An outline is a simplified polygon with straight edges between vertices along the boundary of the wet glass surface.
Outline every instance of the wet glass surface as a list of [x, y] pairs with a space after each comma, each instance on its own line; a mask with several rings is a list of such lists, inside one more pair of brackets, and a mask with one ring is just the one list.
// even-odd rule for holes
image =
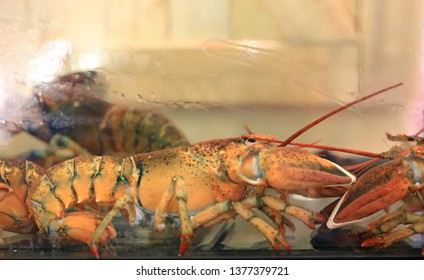
[[[50, 138], [56, 133], [68, 134], [72, 140], [90, 147], [93, 154], [109, 154], [117, 151], [111, 148], [102, 150], [94, 135], [104, 128], [103, 118], [113, 105], [132, 106], [162, 113], [175, 125], [174, 130], [166, 130], [161, 118], [156, 115], [152, 120], [160, 124], [156, 132], [132, 143], [156, 142], [147, 149], [164, 148], [162, 129], [172, 133], [181, 130], [190, 143], [240, 136], [248, 130], [259, 134], [276, 136], [282, 140], [337, 107], [376, 91], [403, 82], [401, 87], [360, 104], [332, 117], [299, 137], [295, 141], [320, 144], [378, 153], [388, 151], [395, 143], [387, 139], [384, 132], [414, 134], [423, 127], [422, 38], [422, 1], [412, 1], [407, 6], [398, 1], [370, 1], [358, 0], [334, 1], [261, 1], [205, 1], [187, 6], [188, 1], [110, 1], [34, 2], [21, 0], [5, 2], [0, 18], [0, 159], [17, 157], [44, 162]], [[165, 233], [155, 233], [146, 228], [130, 229], [120, 217], [114, 221], [119, 236], [100, 249], [100, 256], [107, 259], [204, 258], [274, 258], [278, 259], [373, 258], [420, 258], [424, 234], [418, 234], [383, 250], [361, 249], [358, 242], [347, 237], [348, 228], [319, 234], [295, 220], [297, 231], [286, 233], [292, 248], [291, 252], [275, 252], [253, 226], [239, 220], [210, 230], [200, 228], [196, 230], [192, 248], [179, 258], [179, 231], [168, 228]], [[89, 246], [63, 242], [54, 237], [31, 235], [11, 235], [1, 232], [0, 259], [93, 259]], [[301, 199], [291, 196], [294, 203], [317, 212], [330, 203], [328, 199]], [[78, 74], [57, 88], [47, 84], [58, 76], [87, 71], [94, 84], [86, 83]], [[138, 134], [140, 126], [126, 130], [123, 123], [119, 133], [107, 131], [107, 139], [130, 139]], [[319, 155], [326, 156], [340, 165], [352, 165], [360, 162], [357, 157], [346, 156], [338, 157], [320, 150]], [[30, 105], [44, 97], [44, 116]], [[63, 104], [60, 94], [71, 91], [75, 98]], [[66, 150], [61, 150], [57, 162], [76, 155]], [[77, 99], [76, 95], [83, 93], [99, 99]], [[5, 195], [8, 189], [0, 188], [0, 195]], [[7, 185], [8, 181], [1, 177], [1, 183]], [[83, 126], [72, 130], [75, 124]]]
[[[416, 239], [416, 243], [401, 241], [388, 248], [380, 250], [369, 248], [361, 248], [358, 240], [352, 239], [346, 236], [352, 230], [344, 229], [338, 229], [327, 232], [322, 232], [318, 229], [310, 233], [310, 248], [302, 249], [295, 245], [295, 240], [294, 236], [288, 238], [296, 247], [289, 252], [284, 250], [278, 251], [272, 250], [267, 241], [253, 241], [243, 248], [233, 248], [238, 245], [226, 244], [222, 242], [235, 228], [221, 225], [219, 230], [214, 232], [211, 237], [210, 230], [203, 228], [196, 229], [192, 247], [182, 256], [178, 256], [179, 242], [179, 234], [177, 230], [167, 229], [163, 234], [148, 229], [132, 228], [125, 225], [125, 221], [119, 218], [116, 222], [118, 233], [118, 237], [110, 241], [107, 245], [100, 247], [100, 259], [107, 259], [296, 259], [402, 259], [421, 258], [420, 238]], [[96, 259], [92, 253], [86, 245], [56, 240], [39, 235], [13, 235], [4, 239], [5, 244], [0, 245], [0, 259]], [[244, 233], [237, 231], [237, 238], [242, 239]]]

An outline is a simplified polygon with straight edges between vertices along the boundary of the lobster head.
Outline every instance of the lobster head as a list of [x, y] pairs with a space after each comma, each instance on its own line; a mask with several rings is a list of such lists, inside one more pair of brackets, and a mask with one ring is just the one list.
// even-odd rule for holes
[[225, 169], [230, 180], [238, 184], [243, 184], [255, 186], [268, 186], [278, 190], [287, 191], [334, 186], [347, 186], [353, 184], [355, 177], [337, 164], [301, 149], [254, 143], [251, 146], [228, 158], [225, 164]]
[[8, 121], [1, 121], [0, 126], [7, 129], [10, 133], [15, 134], [25, 131], [33, 135], [43, 141], [48, 142], [53, 135], [57, 133], [65, 134], [77, 127], [91, 123], [97, 124], [101, 121], [98, 116], [102, 116], [106, 110], [110, 107], [110, 104], [101, 99], [106, 91], [106, 87], [103, 81], [103, 76], [94, 71], [88, 71], [84, 72], [77, 72], [62, 76], [60, 76], [52, 81], [36, 84], [33, 88], [33, 96], [22, 105], [22, 113], [19, 120], [14, 122]]

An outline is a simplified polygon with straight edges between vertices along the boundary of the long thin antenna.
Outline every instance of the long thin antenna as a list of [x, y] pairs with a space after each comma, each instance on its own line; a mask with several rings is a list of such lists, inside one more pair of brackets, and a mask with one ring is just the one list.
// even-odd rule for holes
[[289, 144], [295, 139], [308, 130], [326, 119], [335, 114], [346, 109], [347, 108], [352, 106], [358, 103], [370, 98], [387, 91], [400, 86], [404, 84], [403, 83], [399, 83], [394, 85], [373, 93], [345, 105], [337, 109], [330, 112], [311, 123], [293, 134], [285, 140], [284, 140], [280, 146], [286, 146]]
[[307, 148], [312, 148], [325, 150], [329, 151], [333, 151], [347, 153], [354, 154], [367, 157], [380, 158], [382, 158], [382, 155], [380, 154], [363, 151], [354, 150], [352, 149], [340, 148], [329, 146], [320, 145], [314, 144], [307, 144], [292, 142], [288, 144], [290, 145]]

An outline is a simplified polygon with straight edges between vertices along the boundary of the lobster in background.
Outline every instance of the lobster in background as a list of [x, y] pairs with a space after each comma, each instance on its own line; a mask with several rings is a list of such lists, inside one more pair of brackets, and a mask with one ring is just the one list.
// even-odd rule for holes
[[[87, 243], [98, 258], [98, 246], [117, 235], [111, 223], [114, 216], [120, 213], [131, 223], [149, 223], [153, 216], [153, 226], [158, 230], [163, 230], [168, 220], [178, 218], [181, 232], [180, 255], [189, 248], [194, 228], [221, 222], [238, 215], [256, 227], [268, 240], [274, 249], [278, 249], [282, 246], [289, 251], [290, 245], [284, 237], [284, 226], [290, 226], [283, 214], [287, 214], [299, 219], [312, 229], [315, 223], [325, 223], [324, 216], [289, 203], [286, 199], [286, 193], [310, 189], [320, 189], [327, 186], [350, 185], [355, 181], [355, 177], [339, 166], [304, 150], [286, 147], [288, 145], [303, 145], [291, 142], [298, 136], [313, 126], [334, 114], [361, 101], [400, 85], [398, 84], [348, 104], [328, 114], [300, 130], [284, 141], [278, 141], [273, 138], [254, 135], [209, 141], [196, 144], [125, 157], [99, 156], [82, 156], [67, 160], [50, 168], [40, 177], [34, 187], [28, 181], [27, 196], [20, 200], [30, 206], [28, 219], [33, 217], [38, 229], [44, 233], [56, 234], [63, 239], [69, 239]], [[0, 203], [4, 203], [6, 197], [12, 195], [16, 186], [8, 183], [7, 175], [17, 164], [4, 159], [3, 185], [0, 191], [3, 197]], [[273, 221], [271, 224], [253, 212], [253, 207], [261, 211]], [[16, 223], [14, 230], [19, 233], [19, 219], [9, 215]], [[276, 190], [281, 196], [272, 195], [267, 192], [271, 189]], [[18, 165], [22, 172], [28, 175], [28, 171], [22, 169], [27, 163]], [[107, 210], [106, 215], [92, 209]], [[14, 205], [6, 205], [12, 209]], [[316, 148], [314, 145], [304, 145]]]
[[[395, 146], [388, 151], [380, 154], [378, 158], [360, 165], [361, 169], [383, 160], [387, 161], [369, 169], [361, 175], [351, 188], [335, 203], [327, 207], [323, 212], [329, 212], [329, 209], [334, 208], [326, 224], [329, 229], [341, 227], [356, 223], [381, 210], [387, 210], [388, 214], [370, 223], [367, 230], [351, 232], [350, 236], [362, 240], [361, 247], [369, 247], [386, 248], [399, 241], [416, 234], [424, 233], [424, 216], [416, 212], [424, 211], [424, 138], [418, 136], [421, 131], [415, 135], [394, 135], [386, 134], [389, 140], [403, 142], [403, 147]], [[389, 207], [399, 201], [403, 201], [402, 205], [396, 210], [389, 212]], [[406, 225], [406, 227], [397, 228], [401, 225]], [[413, 142], [412, 146], [404, 146]], [[424, 256], [424, 247], [422, 252]]]
[[[102, 99], [106, 91], [103, 76], [94, 71], [72, 73], [59, 77], [51, 82], [37, 84], [33, 89], [33, 97], [23, 110], [23, 114], [18, 122], [3, 121], [2, 126], [14, 134], [24, 131], [49, 144], [48, 151], [36, 151], [20, 157], [33, 161], [46, 168], [54, 164], [77, 155], [86, 154], [123, 156], [186, 145], [188, 141], [183, 133], [176, 127], [174, 123], [162, 114], [151, 109], [142, 106], [132, 107], [112, 104]], [[64, 158], [56, 152], [62, 146], [73, 152]]]

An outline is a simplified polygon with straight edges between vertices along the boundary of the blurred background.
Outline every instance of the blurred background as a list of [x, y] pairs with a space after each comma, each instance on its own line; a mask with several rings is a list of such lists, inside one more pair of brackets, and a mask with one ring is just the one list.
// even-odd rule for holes
[[[104, 99], [118, 103], [135, 105], [144, 104], [157, 108], [167, 114], [188, 137], [191, 142], [236, 136], [245, 132], [244, 125], [248, 125], [256, 133], [275, 135], [283, 139], [330, 110], [375, 91], [403, 81], [403, 86], [360, 104], [327, 120], [300, 137], [296, 141], [310, 143], [320, 140], [320, 144], [376, 152], [386, 151], [393, 144], [385, 139], [385, 132], [414, 134], [423, 127], [423, 3], [419, 0], [402, 1], [394, 0], [197, 0], [124, 0], [60, 1], [0, 0], [0, 119], [19, 119], [23, 102], [30, 97], [33, 85], [73, 71], [96, 70], [103, 74], [109, 87]], [[7, 156], [43, 145], [25, 133], [14, 137], [1, 130], [0, 155]]]
[[[415, 133], [423, 126], [422, 63], [422, 42], [423, 24], [422, 1], [377, 0], [373, 1], [353, 0], [336, 1], [290, 0], [131, 0], [57, 1], [1, 0], [0, 27], [0, 118], [7, 118], [18, 113], [20, 101], [29, 96], [34, 83], [51, 80], [54, 76], [74, 71], [95, 69], [106, 74], [109, 89], [106, 98], [122, 103], [147, 103], [169, 111], [171, 116], [187, 134], [192, 142], [238, 135], [244, 132], [243, 125], [247, 124], [255, 132], [275, 135], [284, 138], [329, 110], [369, 93], [400, 82], [405, 83], [402, 87], [363, 103], [326, 121], [299, 139], [305, 143], [320, 140], [322, 144], [374, 151], [386, 150], [391, 144], [385, 141], [384, 132], [401, 133]], [[12, 143], [6, 142], [0, 148], [10, 152], [10, 145], [21, 140], [15, 139]]]

